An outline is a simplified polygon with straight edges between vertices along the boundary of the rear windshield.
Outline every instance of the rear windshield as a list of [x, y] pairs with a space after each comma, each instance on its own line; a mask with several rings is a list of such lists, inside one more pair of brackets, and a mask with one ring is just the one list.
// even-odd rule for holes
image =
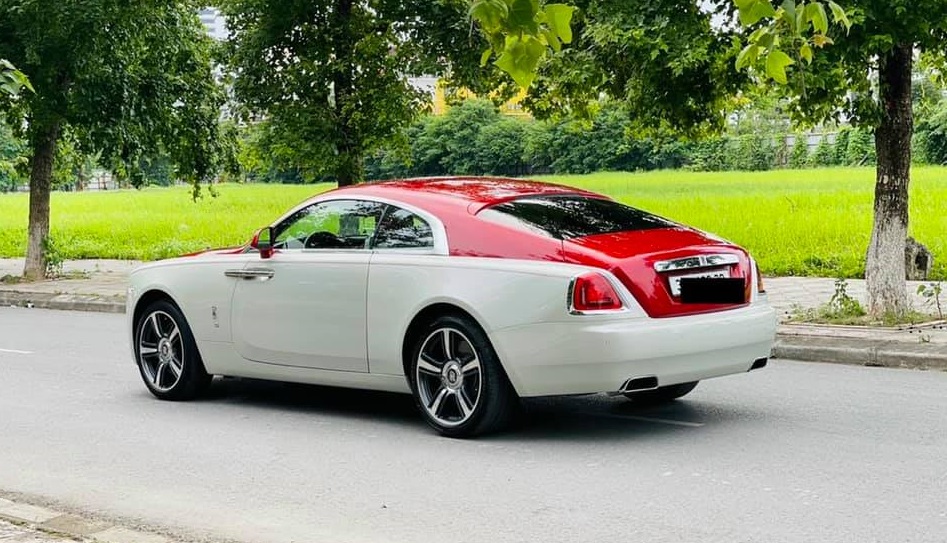
[[559, 239], [569, 239], [609, 233], [670, 227], [675, 225], [664, 219], [640, 210], [612, 200], [588, 197], [579, 195], [558, 195], [525, 197], [495, 205], [485, 209], [478, 214], [485, 219], [527, 229], [531, 231]]

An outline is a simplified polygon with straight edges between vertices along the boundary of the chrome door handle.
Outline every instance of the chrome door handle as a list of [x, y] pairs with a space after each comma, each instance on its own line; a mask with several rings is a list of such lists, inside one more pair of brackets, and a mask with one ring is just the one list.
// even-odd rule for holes
[[248, 269], [225, 270], [225, 276], [230, 277], [248, 279], [246, 280], [255, 279], [271, 279], [275, 274], [274, 270], [263, 268], [252, 268]]

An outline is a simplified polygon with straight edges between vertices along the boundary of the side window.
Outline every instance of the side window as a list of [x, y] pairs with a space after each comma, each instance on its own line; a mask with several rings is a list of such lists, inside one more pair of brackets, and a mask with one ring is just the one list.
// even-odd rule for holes
[[433, 232], [429, 224], [423, 219], [407, 210], [390, 206], [384, 216], [376, 234], [373, 248], [383, 249], [388, 248], [429, 248], [434, 246]]
[[274, 247], [285, 249], [366, 249], [380, 219], [385, 205], [380, 203], [357, 200], [336, 200], [316, 203], [302, 209], [286, 219], [276, 227]]

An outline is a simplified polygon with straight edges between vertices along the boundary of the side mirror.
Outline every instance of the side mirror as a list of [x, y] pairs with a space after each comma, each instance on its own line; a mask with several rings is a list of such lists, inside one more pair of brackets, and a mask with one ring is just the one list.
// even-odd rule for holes
[[270, 258], [273, 253], [273, 227], [266, 227], [259, 230], [255, 235], [250, 245], [252, 248], [257, 249], [260, 253], [261, 258], [266, 259]]

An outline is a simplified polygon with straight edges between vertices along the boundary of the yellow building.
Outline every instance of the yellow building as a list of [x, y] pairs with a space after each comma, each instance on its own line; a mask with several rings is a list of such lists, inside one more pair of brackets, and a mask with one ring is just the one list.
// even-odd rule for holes
[[[500, 111], [501, 114], [519, 117], [530, 117], [529, 113], [523, 108], [521, 103], [526, 95], [526, 91], [522, 88], [515, 97], [501, 106]], [[446, 97], [446, 88], [442, 81], [437, 81], [434, 86], [433, 90], [432, 109], [432, 114], [437, 115], [441, 115], [445, 113], [450, 106], [447, 102]], [[456, 90], [457, 95], [465, 99], [476, 98], [475, 94], [465, 89]]]

